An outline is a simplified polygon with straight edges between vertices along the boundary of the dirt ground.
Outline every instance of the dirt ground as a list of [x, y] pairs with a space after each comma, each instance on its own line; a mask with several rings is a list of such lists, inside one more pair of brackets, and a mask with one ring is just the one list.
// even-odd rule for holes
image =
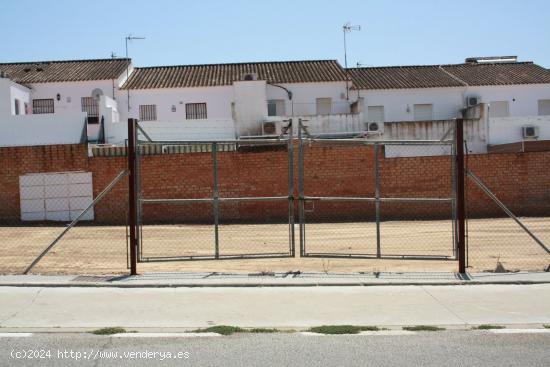
[[[138, 264], [138, 272], [221, 272], [244, 273], [296, 271], [309, 272], [370, 272], [374, 271], [421, 272], [453, 271], [457, 270], [457, 262], [452, 260], [371, 259], [355, 258], [302, 258], [298, 257], [180, 261], [158, 261], [178, 257], [213, 257], [215, 253], [213, 225], [156, 225], [143, 227], [142, 257], [149, 261]], [[126, 228], [113, 226], [81, 226], [71, 229], [31, 272], [43, 274], [114, 274], [127, 273]], [[514, 222], [508, 218], [468, 220], [469, 263], [471, 272], [494, 271], [499, 264], [509, 271], [525, 270], [540, 271], [550, 264], [550, 256]], [[454, 255], [451, 221], [391, 221], [380, 224], [382, 257], [424, 256], [453, 259]], [[331, 223], [307, 224], [305, 228], [306, 253], [314, 255], [376, 255], [376, 223], [362, 223]], [[289, 239], [289, 226], [284, 224], [258, 225], [231, 224], [219, 226], [219, 252], [221, 257], [248, 254], [257, 256], [272, 255], [288, 256], [290, 252]], [[0, 274], [20, 274], [33, 260], [63, 230], [63, 226], [30, 227], [0, 227]], [[523, 218], [524, 222], [545, 244], [550, 245], [550, 218]], [[299, 253], [299, 231], [296, 225], [296, 257]]]

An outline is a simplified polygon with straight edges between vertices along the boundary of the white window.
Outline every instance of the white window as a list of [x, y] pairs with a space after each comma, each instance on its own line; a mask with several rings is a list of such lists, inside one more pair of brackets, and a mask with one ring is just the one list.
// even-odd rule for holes
[[368, 106], [367, 109], [367, 121], [370, 122], [384, 122], [384, 106]]
[[550, 100], [546, 99], [548, 100], [539, 100], [538, 103], [538, 115], [541, 116], [550, 115]]
[[185, 105], [186, 111], [186, 119], [207, 119], [207, 104], [205, 103], [188, 103]]
[[509, 108], [508, 101], [491, 101], [489, 107], [489, 117], [508, 117], [509, 115]]
[[332, 110], [332, 99], [330, 98], [317, 98], [316, 101], [316, 114], [319, 115], [327, 115], [331, 114]]
[[15, 99], [14, 102], [14, 109], [15, 115], [19, 115], [21, 114], [20, 101], [17, 99]]
[[268, 116], [285, 116], [285, 100], [268, 100], [268, 106], [267, 104], [268, 110]]
[[414, 104], [414, 120], [417, 121], [426, 121], [433, 120], [433, 105], [431, 104]]
[[142, 121], [155, 121], [157, 120], [157, 116], [156, 105], [140, 105], [139, 108], [139, 119]]

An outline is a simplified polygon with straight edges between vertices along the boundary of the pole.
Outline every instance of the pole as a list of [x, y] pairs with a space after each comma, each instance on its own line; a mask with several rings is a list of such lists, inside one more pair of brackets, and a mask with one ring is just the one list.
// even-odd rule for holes
[[344, 59], [345, 67], [346, 87], [346, 100], [349, 100], [349, 84], [348, 80], [349, 80], [348, 74], [347, 57], [347, 53], [346, 34], [346, 26], [343, 27], [344, 41]]
[[376, 251], [377, 258], [381, 258], [381, 244], [380, 225], [380, 221], [381, 217], [380, 212], [380, 183], [379, 160], [379, 152], [380, 148], [378, 144], [375, 144], [374, 148], [375, 158], [375, 205], [376, 227], [376, 233], [377, 239], [376, 243], [377, 247], [377, 253]]
[[294, 198], [294, 132], [293, 119], [290, 117], [289, 122], [290, 132], [288, 142], [288, 184], [289, 210], [290, 242], [290, 253], [291, 257], [295, 257], [295, 228], [294, 207], [295, 203]]
[[465, 238], [466, 237], [465, 230], [465, 177], [464, 154], [463, 119], [456, 119], [456, 142], [455, 140], [456, 148], [456, 189], [457, 209], [456, 207], [457, 215], [457, 238], [458, 256], [459, 268], [458, 272], [462, 274], [466, 273]]
[[128, 156], [129, 184], [128, 188], [129, 198], [129, 209], [130, 247], [130, 275], [137, 275], [137, 234], [136, 229], [137, 225], [136, 184], [137, 180], [136, 173], [136, 135], [135, 131], [136, 119], [128, 118], [128, 141], [127, 158]]
[[214, 229], [215, 251], [215, 259], [219, 259], [219, 193], [218, 170], [218, 164], [217, 155], [218, 147], [216, 142], [213, 142], [212, 145], [213, 177], [213, 199]]

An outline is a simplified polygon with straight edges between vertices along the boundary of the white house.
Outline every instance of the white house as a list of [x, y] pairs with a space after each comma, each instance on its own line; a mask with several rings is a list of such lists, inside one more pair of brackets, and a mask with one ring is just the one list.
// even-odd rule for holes
[[446, 65], [378, 67], [356, 68], [349, 69], [357, 97], [362, 99], [364, 112], [367, 121], [384, 122], [446, 120], [459, 117], [464, 108], [481, 103], [487, 105], [487, 122], [486, 131], [489, 145], [495, 145], [521, 141], [525, 138], [523, 126], [536, 126], [539, 139], [550, 140], [550, 74], [548, 70], [530, 62], [517, 62], [515, 57], [498, 58], [469, 58], [464, 64]]
[[[189, 126], [205, 125], [207, 120], [217, 120], [219, 125], [226, 121], [233, 121], [237, 136], [262, 135], [262, 123], [268, 120], [293, 116], [321, 116], [349, 114], [352, 101], [347, 98], [346, 91], [345, 72], [335, 60], [315, 60], [313, 61], [293, 61], [171, 66], [161, 67], [136, 68], [122, 89], [130, 92], [130, 103], [129, 116], [145, 122], [154, 121], [174, 123], [184, 123]], [[152, 128], [159, 125], [147, 124]]]
[[[1, 122], [6, 122], [8, 118], [16, 124], [20, 121], [32, 121], [51, 137], [47, 139], [43, 136], [45, 142], [49, 143], [67, 141], [64, 136], [75, 130], [77, 125], [81, 132], [85, 123], [87, 127], [87, 135], [92, 138], [97, 138], [101, 121], [100, 110], [100, 99], [116, 100], [120, 86], [126, 81], [126, 76], [131, 73], [133, 68], [129, 59], [99, 59], [92, 60], [49, 61], [44, 62], [6, 63], [0, 64], [0, 79], [5, 91], [7, 83], [12, 94], [9, 100], [10, 108], [0, 107], [0, 114], [3, 118]], [[8, 97], [0, 96], [0, 103], [6, 103]], [[56, 128], [47, 128], [49, 124], [55, 124]], [[29, 115], [25, 117], [12, 117], [20, 115]], [[73, 136], [69, 141], [75, 141]], [[7, 136], [2, 131], [2, 136]]]

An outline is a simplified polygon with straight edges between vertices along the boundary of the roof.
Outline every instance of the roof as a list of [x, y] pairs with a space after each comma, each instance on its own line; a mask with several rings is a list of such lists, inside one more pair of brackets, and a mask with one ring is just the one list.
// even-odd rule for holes
[[464, 84], [450, 75], [438, 66], [396, 66], [394, 67], [371, 67], [353, 68], [349, 69], [349, 73], [355, 88], [360, 89], [400, 89], [423, 88], [446, 87], [455, 87], [464, 86]]
[[124, 72], [131, 61], [130, 59], [122, 58], [120, 59], [102, 59], [80, 60], [54, 61], [29, 62], [7, 63], [0, 63], [0, 70], [6, 73], [11, 80], [20, 84], [31, 83], [66, 82], [116, 79]]
[[235, 81], [242, 80], [245, 74], [252, 73], [257, 74], [259, 80], [265, 80], [270, 83], [300, 83], [346, 81], [345, 72], [336, 60], [314, 60], [312, 61], [291, 61], [215, 64], [168, 66], [135, 68], [127, 83], [123, 87], [123, 89], [142, 89], [221, 86], [230, 85]]
[[348, 69], [356, 89], [395, 89], [476, 86], [487, 86], [529, 84], [541, 84], [550, 83], [550, 72], [546, 69], [531, 62], [489, 63], [473, 63], [442, 65], [414, 66], [374, 67], [352, 68]]

